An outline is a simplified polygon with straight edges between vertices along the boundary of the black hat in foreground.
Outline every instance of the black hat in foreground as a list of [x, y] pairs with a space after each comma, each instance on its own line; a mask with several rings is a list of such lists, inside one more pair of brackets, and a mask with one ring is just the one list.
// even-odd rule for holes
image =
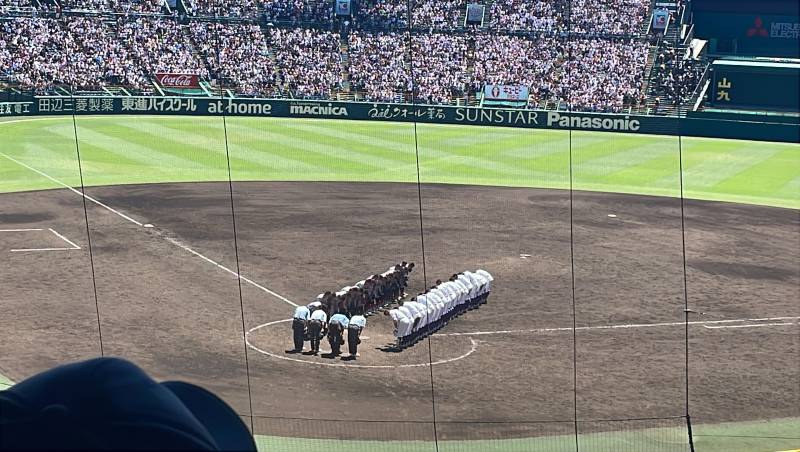
[[134, 364], [118, 358], [100, 358], [61, 366], [36, 375], [0, 393], [0, 450], [131, 450], [256, 451], [253, 437], [239, 416], [221, 399], [203, 388], [184, 382], [157, 383]]

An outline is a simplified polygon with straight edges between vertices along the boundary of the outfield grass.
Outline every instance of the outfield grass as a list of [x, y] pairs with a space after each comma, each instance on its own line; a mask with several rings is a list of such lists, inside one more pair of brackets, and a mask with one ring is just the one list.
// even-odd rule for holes
[[0, 375], [0, 390], [3, 390], [11, 386], [13, 383], [11, 380], [1, 374]]
[[[657, 136], [573, 131], [570, 151], [570, 133], [562, 131], [418, 124], [420, 176], [423, 182], [554, 188], [569, 188], [571, 156], [573, 184], [576, 189], [679, 197], [680, 193], [679, 155], [683, 158], [684, 195], [689, 198], [800, 208], [800, 147], [796, 144], [697, 138]], [[413, 124], [267, 118], [227, 118], [228, 147], [233, 180], [370, 181], [417, 182]], [[77, 126], [85, 185], [227, 180], [226, 149], [221, 117], [78, 117]], [[38, 118], [34, 120], [0, 123], [3, 138], [0, 151], [70, 185], [80, 185], [71, 118]], [[57, 184], [0, 156], [0, 191], [7, 192], [59, 187]]]
[[[312, 451], [341, 452], [432, 452], [436, 451], [443, 452], [575, 452], [575, 436], [565, 435], [525, 439], [459, 441], [439, 441], [437, 449], [431, 441], [350, 441], [273, 437], [256, 435], [256, 442], [262, 452], [271, 451], [301, 452]], [[800, 418], [785, 418], [766, 421], [734, 422], [711, 425], [693, 425], [693, 440], [696, 452], [766, 452], [787, 451], [800, 448]], [[671, 428], [647, 429], [630, 431], [582, 434], [578, 437], [580, 451], [599, 452], [641, 451], [652, 452], [688, 451], [688, 432], [686, 428]]]

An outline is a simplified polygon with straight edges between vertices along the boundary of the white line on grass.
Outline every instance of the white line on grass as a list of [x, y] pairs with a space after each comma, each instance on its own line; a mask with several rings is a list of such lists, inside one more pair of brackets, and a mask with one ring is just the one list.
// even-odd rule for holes
[[48, 230], [69, 244], [74, 248], [71, 249], [76, 249], [78, 250], [82, 248], [61, 234], [57, 232], [53, 229], [52, 228], [48, 228]]
[[34, 172], [62, 186], [92, 202], [133, 223], [142, 227], [142, 223], [120, 212], [68, 185], [57, 179], [56, 179], [45, 173], [1, 152], [0, 151], [0, 156], [2, 156], [9, 160]]
[[36, 228], [29, 228], [25, 229], [0, 229], [0, 232], [20, 232], [37, 231], [41, 231], [44, 229]]
[[[287, 298], [218, 263], [185, 245], [174, 239], [165, 236], [161, 236], [167, 241], [229, 273], [239, 278], [244, 282], [253, 286], [283, 301], [292, 306], [297, 307], [298, 305]], [[144, 226], [142, 223], [119, 211], [114, 209], [92, 197], [83, 193], [80, 191], [45, 173], [1, 152], [1, 156], [46, 178], [64, 187], [105, 209], [138, 226]], [[28, 252], [33, 250], [24, 250]]]
[[[604, 325], [576, 327], [575, 330], [582, 331], [624, 329], [662, 327], [687, 325], [701, 325], [707, 328], [715, 328], [706, 326], [711, 325], [733, 323], [756, 322], [770, 322], [786, 320], [792, 320], [797, 321], [800, 317], [773, 317], [769, 318], [747, 319], [736, 319], [705, 321], [675, 322], [667, 322], [659, 323]], [[561, 327], [559, 328], [544, 328], [521, 330], [484, 331], [463, 333], [437, 333], [437, 335], [448, 336], [474, 336], [504, 334], [520, 334], [531, 333], [538, 334], [554, 332], [561, 332], [572, 331], [572, 327]], [[787, 323], [765, 323], [759, 324], [756, 326], [796, 325], [799, 323], [793, 322]]]

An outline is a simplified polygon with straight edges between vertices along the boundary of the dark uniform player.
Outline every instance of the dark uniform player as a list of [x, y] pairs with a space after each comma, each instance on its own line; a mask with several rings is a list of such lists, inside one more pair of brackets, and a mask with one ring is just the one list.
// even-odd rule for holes
[[294, 348], [294, 352], [301, 352], [303, 348], [306, 331], [307, 323], [310, 317], [311, 313], [308, 307], [304, 306], [298, 306], [295, 311], [293, 318], [292, 324]]
[[351, 359], [356, 359], [357, 355], [358, 346], [361, 342], [360, 335], [366, 325], [366, 319], [363, 315], [363, 310], [359, 310], [350, 319], [348, 327], [348, 337], [347, 342]]

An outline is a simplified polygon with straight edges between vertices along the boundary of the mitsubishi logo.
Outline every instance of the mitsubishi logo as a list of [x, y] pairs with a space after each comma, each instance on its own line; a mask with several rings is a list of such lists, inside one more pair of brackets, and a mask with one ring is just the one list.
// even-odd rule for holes
[[754, 21], [753, 27], [749, 28], [747, 31], [747, 37], [768, 37], [769, 35], [767, 31], [763, 25], [763, 20], [757, 16]]

